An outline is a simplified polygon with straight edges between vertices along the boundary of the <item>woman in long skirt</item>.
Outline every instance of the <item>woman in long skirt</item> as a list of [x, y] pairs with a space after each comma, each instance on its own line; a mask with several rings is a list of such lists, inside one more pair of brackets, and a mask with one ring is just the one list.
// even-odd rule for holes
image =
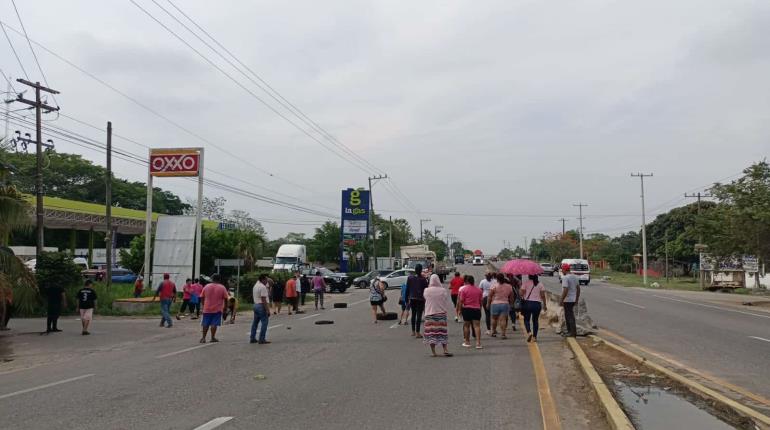
[[447, 292], [443, 287], [439, 277], [436, 273], [430, 276], [429, 286], [424, 291], [425, 304], [424, 329], [424, 343], [430, 346], [432, 354], [436, 358], [436, 345], [440, 344], [443, 348], [443, 355], [450, 358], [453, 354], [448, 351], [447, 318], [450, 300]]

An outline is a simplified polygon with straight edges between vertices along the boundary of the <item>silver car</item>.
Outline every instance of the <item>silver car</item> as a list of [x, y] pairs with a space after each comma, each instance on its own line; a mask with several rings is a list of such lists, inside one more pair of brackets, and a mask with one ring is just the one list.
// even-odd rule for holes
[[415, 273], [413, 269], [403, 269], [392, 272], [385, 276], [382, 276], [377, 279], [384, 283], [384, 288], [399, 288], [407, 282], [408, 277]]

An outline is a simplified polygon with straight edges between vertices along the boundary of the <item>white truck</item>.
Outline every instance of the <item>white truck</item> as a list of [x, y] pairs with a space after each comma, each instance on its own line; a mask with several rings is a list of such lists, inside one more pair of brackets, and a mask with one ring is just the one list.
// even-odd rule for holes
[[285, 244], [280, 246], [277, 252], [273, 268], [274, 271], [292, 271], [299, 270], [307, 264], [307, 254], [305, 245], [297, 244]]
[[582, 259], [563, 259], [560, 264], [559, 277], [560, 283], [563, 275], [561, 267], [566, 264], [570, 266], [570, 271], [574, 274], [578, 276], [580, 284], [589, 285], [591, 279], [590, 272], [590, 268], [588, 260]]

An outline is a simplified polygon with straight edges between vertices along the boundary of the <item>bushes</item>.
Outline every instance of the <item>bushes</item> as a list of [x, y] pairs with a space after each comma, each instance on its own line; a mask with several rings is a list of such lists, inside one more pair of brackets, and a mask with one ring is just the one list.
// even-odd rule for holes
[[67, 301], [67, 309], [74, 307], [74, 298], [76, 293], [80, 288], [83, 281], [80, 267], [75, 264], [71, 255], [67, 252], [43, 252], [37, 260], [36, 269], [36, 277], [38, 282], [38, 286], [43, 297], [47, 297], [48, 290], [54, 286], [58, 286], [64, 288]]

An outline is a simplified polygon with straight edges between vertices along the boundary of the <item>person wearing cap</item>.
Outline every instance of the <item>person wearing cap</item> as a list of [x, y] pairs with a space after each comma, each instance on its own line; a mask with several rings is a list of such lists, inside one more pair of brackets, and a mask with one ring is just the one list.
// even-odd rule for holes
[[170, 311], [172, 304], [176, 299], [177, 290], [174, 282], [170, 280], [170, 275], [167, 273], [163, 273], [163, 280], [155, 292], [153, 299], [153, 301], [160, 296], [161, 312], [162, 316], [160, 324], [160, 328], [166, 325], [166, 328], [171, 328], [173, 324]]
[[575, 304], [579, 302], [580, 292], [579, 278], [575, 274], [571, 273], [571, 268], [569, 264], [562, 264], [562, 271], [564, 274], [562, 277], [562, 286], [561, 305], [564, 310], [564, 315], [567, 327], [567, 331], [566, 336], [575, 337], [577, 332], [574, 310]]

